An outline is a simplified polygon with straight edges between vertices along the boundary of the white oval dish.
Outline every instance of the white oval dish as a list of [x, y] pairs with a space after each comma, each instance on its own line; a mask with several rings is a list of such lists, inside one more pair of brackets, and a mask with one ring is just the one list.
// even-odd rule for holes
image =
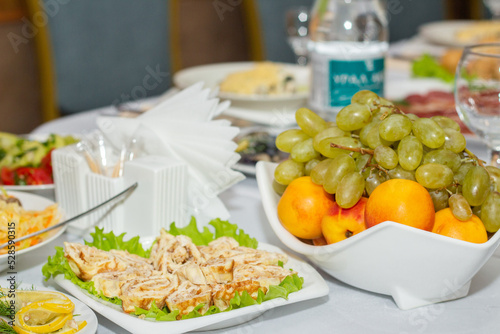
[[[28, 210], [42, 210], [51, 205], [56, 203], [44, 197], [25, 192], [8, 191], [8, 195], [9, 194], [18, 198], [21, 202], [24, 208]], [[19, 258], [32, 251], [39, 248], [44, 246], [52, 241], [61, 235], [65, 230], [67, 226], [63, 226], [59, 228], [48, 232], [48, 236], [41, 242], [31, 247], [20, 250], [16, 250], [14, 260], [16, 264], [19, 260]], [[0, 272], [8, 268], [9, 254], [0, 255]]]
[[[291, 74], [295, 77], [298, 90], [295, 94], [271, 95], [247, 95], [221, 92], [217, 95], [223, 99], [231, 100], [234, 104], [239, 106], [270, 111], [274, 108], [297, 108], [303, 106], [307, 101], [309, 93], [309, 68], [294, 64], [280, 63], [276, 63], [283, 66], [286, 72]], [[176, 73], [172, 79], [177, 88], [184, 89], [198, 82], [204, 82], [206, 87], [211, 88], [217, 87], [224, 79], [229, 74], [253, 68], [257, 62], [230, 62], [198, 66], [187, 68]]]
[[471, 280], [493, 254], [500, 242], [500, 233], [496, 233], [490, 240], [482, 244], [475, 244], [451, 238], [393, 222], [384, 222], [343, 241], [325, 246], [315, 246], [304, 243], [295, 237], [282, 226], [277, 215], [277, 206], [279, 197], [272, 188], [272, 182], [277, 164], [259, 161], [256, 166], [256, 176], [265, 212], [271, 226], [278, 238], [288, 247], [298, 253], [305, 255], [309, 260], [334, 277], [347, 284], [373, 292], [392, 296], [398, 307], [402, 309], [409, 309], [439, 302], [456, 299], [467, 295]]

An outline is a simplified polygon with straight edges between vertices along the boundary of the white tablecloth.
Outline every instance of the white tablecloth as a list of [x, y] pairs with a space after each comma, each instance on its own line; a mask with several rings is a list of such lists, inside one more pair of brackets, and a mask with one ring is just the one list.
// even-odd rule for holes
[[[213, 332], [214, 333], [302, 333], [323, 333], [330, 332], [348, 334], [353, 333], [442, 333], [500, 333], [500, 277], [500, 256], [494, 255], [472, 281], [469, 295], [462, 299], [402, 312], [389, 297], [360, 290], [342, 283], [320, 271], [330, 289], [330, 296], [273, 309], [255, 319], [239, 326]], [[260, 197], [255, 179], [250, 177], [223, 193], [221, 198], [231, 213], [231, 222], [235, 223], [260, 241], [276, 245], [286, 250], [285, 246], [279, 241], [269, 226], [260, 201]], [[60, 246], [64, 240], [75, 240], [80, 238], [65, 234], [46, 247], [18, 263], [18, 276], [23, 282], [58, 289], [53, 281], [44, 282], [41, 273], [41, 268], [48, 256], [54, 253], [54, 246]], [[105, 109], [100, 109], [63, 118], [47, 123], [36, 129], [34, 133], [84, 133], [95, 129], [95, 117]], [[124, 329], [98, 315], [99, 324], [98, 333], [127, 333]], [[480, 150], [480, 156], [484, 156], [484, 147], [476, 141], [472, 141], [472, 150]]]

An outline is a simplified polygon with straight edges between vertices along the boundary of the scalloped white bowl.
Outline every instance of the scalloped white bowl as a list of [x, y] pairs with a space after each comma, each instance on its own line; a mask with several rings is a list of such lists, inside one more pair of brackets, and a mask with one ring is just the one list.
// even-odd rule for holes
[[471, 243], [439, 235], [393, 222], [384, 222], [343, 241], [325, 246], [315, 246], [304, 243], [287, 231], [281, 224], [277, 215], [277, 205], [280, 198], [271, 187], [276, 163], [258, 162], [256, 168], [256, 175], [265, 213], [272, 228], [280, 240], [290, 249], [305, 256], [313, 263], [338, 280], [364, 290], [391, 296], [400, 309], [408, 309], [467, 296], [471, 280], [493, 254], [500, 242], [500, 233], [496, 233], [486, 243], [480, 244]]

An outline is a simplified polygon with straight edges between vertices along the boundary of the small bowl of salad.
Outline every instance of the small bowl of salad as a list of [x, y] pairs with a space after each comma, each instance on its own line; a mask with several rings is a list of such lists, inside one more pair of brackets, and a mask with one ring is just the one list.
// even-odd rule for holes
[[53, 188], [53, 180], [51, 154], [54, 149], [58, 148], [78, 142], [78, 139], [72, 136], [64, 136], [56, 134], [51, 134], [47, 136], [42, 140], [31, 139], [25, 136], [20, 136], [4, 132], [0, 132], [0, 187], [13, 190], [45, 189], [49, 189]]

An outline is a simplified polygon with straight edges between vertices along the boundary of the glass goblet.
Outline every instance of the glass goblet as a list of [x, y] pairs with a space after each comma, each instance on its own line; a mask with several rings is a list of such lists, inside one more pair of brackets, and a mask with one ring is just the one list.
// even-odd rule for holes
[[469, 128], [472, 131], [482, 139], [489, 148], [491, 160], [490, 164], [498, 167], [500, 164], [500, 44], [491, 43], [493, 44], [482, 44], [465, 47], [456, 71], [455, 88], [455, 101], [457, 111], [461, 119]]
[[492, 19], [495, 20], [500, 20], [500, 0], [483, 0], [484, 5], [488, 8], [492, 16]]
[[308, 61], [308, 41], [309, 39], [308, 34], [309, 18], [310, 20], [309, 9], [306, 7], [293, 7], [286, 12], [286, 22], [287, 40], [296, 56], [296, 60], [299, 65], [306, 65]]

